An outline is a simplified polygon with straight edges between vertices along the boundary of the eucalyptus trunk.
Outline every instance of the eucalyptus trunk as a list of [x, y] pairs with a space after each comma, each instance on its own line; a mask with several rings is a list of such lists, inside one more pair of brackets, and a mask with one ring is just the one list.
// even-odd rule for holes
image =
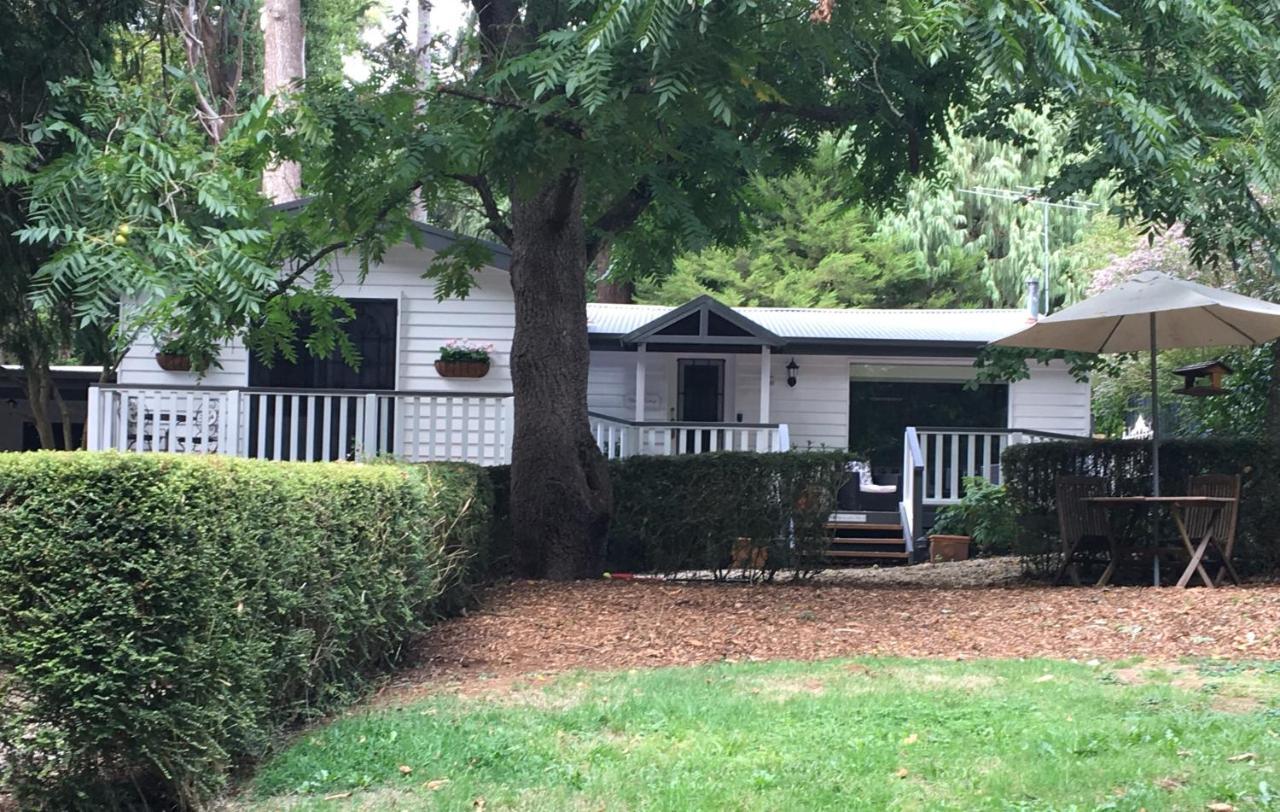
[[[264, 91], [269, 94], [287, 93], [294, 83], [305, 76], [304, 47], [304, 32], [300, 0], [264, 0], [262, 19], [263, 41]], [[263, 193], [277, 203], [287, 202], [298, 198], [301, 187], [301, 168], [296, 162], [282, 161], [267, 168], [263, 177]]]
[[587, 411], [588, 342], [586, 327], [586, 270], [588, 261], [582, 214], [582, 183], [571, 171], [551, 181], [530, 195], [511, 190], [512, 255], [511, 275], [515, 304], [515, 325], [511, 365], [516, 406], [511, 479], [511, 511], [515, 541], [523, 559], [543, 563], [541, 575], [557, 581], [598, 575], [612, 502], [607, 466], [589, 430]]

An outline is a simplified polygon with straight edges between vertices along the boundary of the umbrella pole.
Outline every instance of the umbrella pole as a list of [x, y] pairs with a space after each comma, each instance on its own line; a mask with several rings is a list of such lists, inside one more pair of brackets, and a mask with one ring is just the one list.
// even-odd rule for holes
[[1151, 313], [1149, 317], [1150, 333], [1150, 370], [1152, 418], [1151, 422], [1152, 436], [1152, 469], [1153, 473], [1152, 494], [1156, 497], [1160, 496], [1160, 475], [1159, 452], [1160, 435], [1158, 378], [1157, 363], [1157, 328], [1156, 323], [1157, 317], [1155, 313]]
[[[1159, 460], [1160, 434], [1157, 356], [1157, 317], [1154, 312], [1149, 315], [1151, 400], [1152, 414], [1151, 424], [1152, 434], [1152, 496], [1160, 497], [1160, 467]], [[1151, 522], [1153, 549], [1153, 586], [1160, 587], [1159, 531], [1158, 524], [1158, 514], [1153, 510]]]

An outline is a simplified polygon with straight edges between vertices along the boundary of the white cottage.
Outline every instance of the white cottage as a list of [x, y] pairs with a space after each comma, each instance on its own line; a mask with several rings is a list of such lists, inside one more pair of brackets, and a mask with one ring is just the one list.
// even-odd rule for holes
[[[959, 497], [963, 476], [999, 477], [999, 453], [1007, 444], [1090, 433], [1090, 390], [1059, 364], [1032, 367], [1028, 379], [1005, 385], [964, 386], [973, 377], [972, 358], [985, 343], [1024, 327], [1029, 316], [1023, 310], [891, 310], [728, 307], [707, 296], [678, 307], [590, 303], [587, 314], [591, 356], [588, 400], [593, 430], [603, 452], [612, 457], [728, 450], [851, 449], [867, 459], [880, 485], [893, 485], [893, 503], [940, 506]], [[357, 372], [332, 359], [261, 365], [238, 342], [223, 348], [219, 366], [203, 377], [159, 368], [152, 343], [139, 341], [119, 368], [118, 383], [91, 389], [88, 403], [90, 448], [231, 454], [272, 459], [318, 460], [387, 454], [414, 461], [450, 459], [497, 465], [508, 461], [513, 410], [509, 362], [514, 316], [508, 250], [494, 244], [492, 264], [481, 271], [469, 298], [436, 301], [434, 283], [421, 277], [435, 253], [456, 239], [449, 232], [423, 225], [424, 248], [399, 245], [360, 283], [355, 259], [338, 256], [333, 265], [338, 293], [352, 301], [357, 315], [348, 331], [365, 360]], [[433, 365], [443, 344], [457, 338], [493, 344], [490, 372], [478, 379], [442, 378]]]

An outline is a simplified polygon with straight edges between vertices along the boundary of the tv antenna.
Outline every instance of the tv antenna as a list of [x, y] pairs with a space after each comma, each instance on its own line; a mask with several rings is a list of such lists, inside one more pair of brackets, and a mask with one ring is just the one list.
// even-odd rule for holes
[[1054, 208], [1078, 211], [1087, 211], [1099, 207], [1099, 204], [1073, 197], [1069, 197], [1061, 200], [1053, 200], [1044, 195], [1040, 189], [1027, 186], [1017, 186], [1009, 189], [978, 186], [971, 189], [963, 189], [961, 193], [1023, 205], [1040, 207], [1042, 214], [1042, 230], [1043, 264], [1039, 310], [1041, 315], [1047, 314], [1051, 300], [1050, 279], [1050, 229], [1049, 212]]

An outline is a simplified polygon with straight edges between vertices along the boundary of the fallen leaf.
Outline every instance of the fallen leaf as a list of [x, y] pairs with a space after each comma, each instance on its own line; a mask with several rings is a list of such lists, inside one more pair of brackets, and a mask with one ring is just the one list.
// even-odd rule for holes
[[472, 808], [478, 812], [484, 812], [486, 806], [486, 802], [484, 796], [479, 796], [472, 801]]
[[905, 778], [909, 775], [909, 771], [907, 768], [903, 767], [897, 770], [895, 774], [899, 778]]
[[1248, 762], [1254, 761], [1257, 757], [1255, 753], [1251, 752], [1245, 752], [1227, 758], [1227, 761], [1231, 763]]
[[1206, 805], [1206, 809], [1210, 812], [1236, 812], [1236, 807], [1230, 803], [1222, 802], [1213, 802]]
[[905, 737], [902, 743], [904, 745], [912, 745], [918, 741], [918, 736], [915, 732]]
[[353, 793], [349, 791], [345, 792], [335, 793], [323, 797], [323, 800], [327, 801], [343, 799], [350, 797]]
[[1049, 682], [1054, 680], [1055, 678], [1053, 674], [1045, 674], [1035, 680], [1036, 683], [1044, 683]]
[[423, 784], [423, 787], [430, 791], [438, 791], [451, 781], [448, 779], [434, 779], [428, 781]]
[[1176, 778], [1172, 777], [1165, 777], [1155, 781], [1155, 785], [1160, 788], [1171, 791], [1179, 789], [1184, 786], [1183, 782]]
[[398, 769], [401, 774], [406, 775], [410, 775], [414, 769], [411, 766], [405, 765], [400, 765]]

